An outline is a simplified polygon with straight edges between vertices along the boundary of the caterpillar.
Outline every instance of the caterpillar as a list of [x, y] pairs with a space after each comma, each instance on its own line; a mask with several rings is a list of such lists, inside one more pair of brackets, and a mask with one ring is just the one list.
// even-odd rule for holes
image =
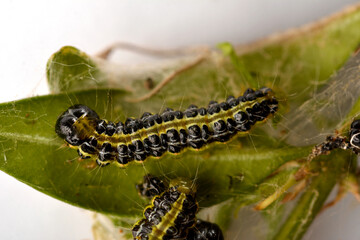
[[359, 154], [360, 152], [360, 120], [355, 120], [351, 123], [349, 131], [349, 139], [345, 136], [335, 136], [331, 135], [327, 136], [325, 141], [324, 142], [319, 144], [314, 147], [311, 154], [309, 155], [308, 160], [311, 160], [316, 157], [320, 155], [325, 155], [329, 154], [332, 150], [337, 149], [350, 150], [354, 152], [355, 154]]
[[198, 219], [196, 220], [196, 213], [198, 209], [198, 204], [195, 197], [196, 190], [195, 186], [188, 181], [181, 179], [172, 180], [169, 184], [156, 177], [149, 174], [144, 176], [143, 183], [136, 185], [140, 195], [149, 198], [153, 197], [152, 204], [144, 209], [144, 218], [136, 223], [132, 230], [134, 240], [146, 239], [149, 240], [181, 239], [194, 240], [224, 240], [222, 232], [218, 225]]
[[278, 102], [270, 88], [261, 88], [258, 90], [248, 89], [238, 98], [231, 96], [224, 102], [218, 103], [212, 100], [207, 108], [199, 108], [192, 104], [184, 111], [178, 111], [168, 108], [161, 114], [153, 114], [145, 112], [140, 119], [128, 118], [125, 123], [119, 122], [115, 124], [106, 120], [101, 120], [95, 111], [84, 105], [74, 105], [60, 115], [55, 126], [56, 133], [67, 142], [70, 147], [77, 149], [80, 157], [93, 159], [102, 167], [114, 162], [123, 168], [132, 161], [141, 162], [150, 157], [160, 157], [166, 152], [177, 154], [187, 148], [199, 149], [213, 142], [225, 142], [238, 133], [247, 132], [257, 122], [265, 120], [269, 115], [277, 112]]
[[144, 218], [139, 221], [133, 226], [132, 233], [135, 240], [153, 240], [186, 239], [189, 229], [195, 225], [196, 221], [196, 214], [198, 210], [198, 204], [195, 198], [196, 189], [194, 185], [187, 181], [181, 179], [177, 179], [170, 182], [169, 189], [159, 195], [154, 197], [151, 205], [145, 208], [144, 213]]

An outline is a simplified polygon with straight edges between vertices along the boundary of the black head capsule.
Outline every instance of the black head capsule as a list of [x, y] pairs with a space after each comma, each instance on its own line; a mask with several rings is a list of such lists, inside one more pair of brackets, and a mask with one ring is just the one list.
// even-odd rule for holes
[[349, 134], [350, 142], [351, 146], [357, 149], [360, 149], [360, 120], [354, 120], [351, 125], [350, 128]]
[[65, 140], [65, 141], [71, 145], [75, 146], [79, 146], [83, 141], [83, 139], [80, 139], [79, 133], [76, 129], [74, 125], [77, 120], [75, 117], [71, 116], [61, 116], [63, 117], [59, 118], [56, 124], [56, 128], [55, 130], [59, 137], [60, 137]]
[[90, 119], [99, 119], [99, 117], [96, 112], [87, 106], [79, 104], [76, 105], [72, 106], [64, 113], [64, 115], [67, 111], [70, 115], [77, 117], [78, 118], [82, 117], [86, 117]]
[[154, 196], [159, 195], [166, 190], [167, 186], [167, 184], [159, 178], [151, 175], [152, 174], [148, 174], [143, 177], [143, 183], [139, 184], [136, 185], [136, 188], [141, 196], [149, 198], [156, 197]]
[[208, 222], [197, 219], [195, 227], [191, 228], [190, 229], [188, 235], [186, 239], [189, 240], [224, 240], [224, 237], [222, 232], [219, 226], [213, 223]]
[[78, 104], [70, 107], [65, 112], [61, 114], [57, 120], [55, 127], [55, 131], [57, 135], [66, 141], [70, 144], [74, 146], [78, 146], [86, 139], [82, 139], [80, 132], [76, 129], [75, 124], [80, 118], [86, 118], [92, 122], [100, 118], [96, 113], [96, 112], [91, 109], [87, 106]]
[[268, 100], [269, 104], [268, 106], [270, 110], [270, 113], [273, 113], [271, 114], [275, 113], [278, 109], [278, 102], [274, 97], [272, 98], [270, 99], [272, 100]]

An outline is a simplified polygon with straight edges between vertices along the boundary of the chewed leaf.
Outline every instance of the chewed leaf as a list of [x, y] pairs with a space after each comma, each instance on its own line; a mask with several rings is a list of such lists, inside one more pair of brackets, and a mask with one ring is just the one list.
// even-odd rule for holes
[[[209, 206], [230, 198], [239, 193], [243, 194], [253, 190], [255, 186], [285, 162], [306, 156], [309, 149], [290, 148], [277, 142], [278, 149], [273, 149], [275, 142], [264, 140], [267, 138], [259, 132], [250, 138], [245, 136], [225, 144], [212, 145], [203, 151], [188, 151], [177, 156], [165, 156], [160, 159], [150, 159], [141, 164], [130, 164], [125, 170], [112, 165], [102, 168], [95, 166], [93, 161], [85, 161], [79, 162], [76, 151], [66, 147], [62, 141], [57, 137], [54, 130], [56, 121], [59, 115], [71, 105], [78, 103], [85, 103], [97, 111], [100, 115], [112, 120], [124, 120], [123, 115], [132, 116], [138, 116], [141, 111], [138, 105], [129, 103], [124, 100], [124, 91], [95, 90], [69, 94], [65, 94], [37, 97], [0, 105], [1, 116], [0, 135], [2, 153], [0, 167], [3, 171], [39, 190], [57, 198], [81, 207], [123, 216], [130, 216], [141, 212], [145, 202], [138, 195], [135, 188], [135, 184], [141, 182], [143, 175], [149, 172], [155, 175], [171, 177], [181, 176], [195, 179], [199, 187], [198, 195], [202, 206]], [[255, 148], [252, 141], [262, 143]], [[242, 180], [238, 182], [238, 176], [242, 176]]]
[[104, 86], [104, 84], [102, 81], [102, 76], [97, 66], [93, 60], [86, 54], [75, 48], [70, 46], [63, 47], [57, 52], [52, 55], [48, 61], [46, 69], [49, 87], [52, 93], [55, 93], [71, 91], [75, 91], [83, 88], [84, 84], [89, 88], [94, 88]]

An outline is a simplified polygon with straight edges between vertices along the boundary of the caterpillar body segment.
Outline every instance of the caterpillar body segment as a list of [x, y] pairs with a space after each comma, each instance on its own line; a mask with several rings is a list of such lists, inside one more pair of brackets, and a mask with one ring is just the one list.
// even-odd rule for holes
[[151, 157], [159, 157], [166, 153], [178, 154], [186, 148], [199, 149], [213, 142], [225, 142], [237, 134], [247, 132], [256, 123], [264, 120], [277, 111], [278, 103], [270, 88], [262, 88], [258, 90], [249, 89], [245, 91], [243, 96], [236, 98], [231, 96], [224, 102], [219, 103], [211, 101], [207, 108], [199, 108], [192, 104], [184, 111], [175, 111], [169, 108], [160, 114], [144, 113], [140, 119], [129, 118], [124, 122], [115, 123], [100, 119], [96, 112], [84, 105], [73, 105], [58, 118], [55, 129], [57, 134], [62, 138], [73, 148], [77, 149], [79, 154], [83, 158], [92, 158], [101, 166], [105, 166], [111, 163], [116, 163], [123, 168], [130, 162], [142, 162]]

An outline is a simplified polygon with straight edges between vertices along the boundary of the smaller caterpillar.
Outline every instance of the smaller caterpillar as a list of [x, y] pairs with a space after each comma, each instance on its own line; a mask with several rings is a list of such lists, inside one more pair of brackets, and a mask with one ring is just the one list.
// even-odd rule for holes
[[354, 152], [355, 154], [359, 154], [360, 152], [360, 120], [355, 120], [351, 123], [349, 133], [349, 138], [348, 138], [344, 136], [333, 136], [331, 135], [326, 137], [326, 140], [322, 143], [319, 144], [314, 147], [311, 154], [309, 155], [308, 160], [311, 160], [316, 157], [320, 155], [325, 155], [329, 154], [332, 150], [337, 149], [350, 150]]
[[81, 158], [93, 158], [102, 167], [114, 162], [123, 168], [132, 161], [142, 162], [151, 157], [160, 157], [166, 152], [176, 154], [187, 148], [199, 149], [213, 142], [225, 142], [237, 134], [247, 132], [256, 123], [264, 120], [271, 114], [276, 113], [278, 106], [278, 102], [269, 88], [262, 88], [258, 90], [249, 89], [245, 91], [243, 96], [236, 98], [230, 96], [225, 102], [219, 103], [211, 101], [207, 109], [191, 105], [183, 112], [168, 108], [161, 114], [151, 114], [146, 111], [140, 119], [128, 118], [125, 123], [119, 122], [115, 124], [106, 120], [101, 120], [95, 111], [84, 105], [73, 105], [58, 118], [55, 128], [56, 133], [68, 143], [70, 147], [77, 149]]
[[[172, 239], [203, 240], [224, 240], [222, 232], [218, 225], [201, 220], [197, 220], [195, 215], [198, 209], [198, 205], [195, 198], [195, 187], [188, 182], [180, 179], [170, 181], [170, 188], [166, 190], [168, 184], [160, 179], [149, 174], [144, 177], [143, 183], [135, 185], [141, 196], [149, 198], [153, 197], [152, 205], [145, 208], [144, 213], [144, 218], [135, 224], [132, 231], [134, 240], [146, 239], [149, 240], [168, 240]], [[181, 196], [186, 200], [179, 204]]]
[[196, 214], [198, 210], [198, 205], [195, 196], [196, 191], [195, 187], [188, 182], [178, 179], [171, 182], [168, 190], [153, 198], [152, 205], [145, 208], [144, 213], [144, 218], [136, 223], [133, 227], [132, 232], [134, 240], [158, 240], [181, 239], [186, 239], [189, 229], [195, 225], [196, 221]]

